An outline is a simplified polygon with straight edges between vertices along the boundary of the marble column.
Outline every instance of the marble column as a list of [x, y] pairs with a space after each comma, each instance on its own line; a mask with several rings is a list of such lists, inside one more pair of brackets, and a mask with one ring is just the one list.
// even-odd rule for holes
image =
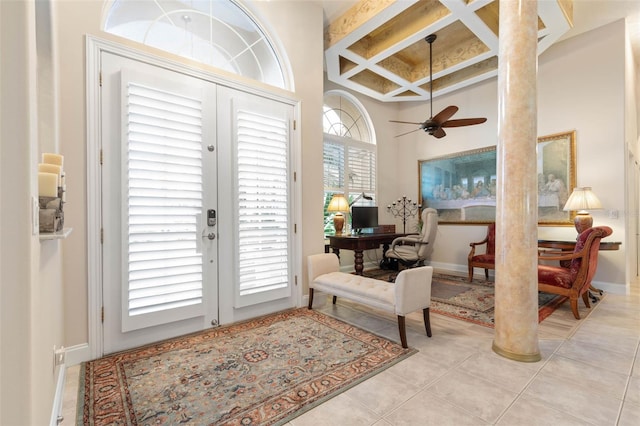
[[537, 189], [536, 166], [537, 124], [537, 0], [500, 0], [499, 26], [500, 30], [498, 83], [499, 111], [499, 135], [497, 149], [497, 174], [498, 182], [496, 228], [495, 331], [493, 350], [501, 356], [524, 362], [535, 362], [541, 359], [538, 343], [537, 251]]

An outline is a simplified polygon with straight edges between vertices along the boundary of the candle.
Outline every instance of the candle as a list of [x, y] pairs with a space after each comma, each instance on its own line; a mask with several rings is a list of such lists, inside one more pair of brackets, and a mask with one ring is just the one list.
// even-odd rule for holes
[[40, 172], [38, 175], [38, 183], [39, 191], [38, 189], [39, 196], [50, 197], [57, 197], [58, 193], [58, 175], [54, 173]]
[[50, 153], [43, 153], [42, 156], [43, 160], [41, 161], [44, 163], [59, 165], [61, 167], [63, 167], [63, 156], [58, 154]]
[[56, 174], [58, 177], [58, 181], [57, 186], [62, 186], [61, 176], [62, 174], [62, 167], [56, 164], [40, 163], [38, 166], [38, 172], [52, 173]]

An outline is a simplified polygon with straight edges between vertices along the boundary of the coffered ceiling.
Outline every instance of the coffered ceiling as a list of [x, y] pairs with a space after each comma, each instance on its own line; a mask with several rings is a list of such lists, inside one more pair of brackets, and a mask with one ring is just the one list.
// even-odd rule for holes
[[[456, 90], [498, 75], [499, 0], [360, 0], [339, 16], [329, 22], [325, 30], [325, 57], [328, 79], [338, 84], [382, 101], [412, 101], [429, 99], [429, 46], [425, 39], [428, 34], [437, 34], [437, 39], [433, 44], [433, 97]], [[538, 2], [538, 54], [543, 52], [572, 27], [573, 0], [545, 0]]]

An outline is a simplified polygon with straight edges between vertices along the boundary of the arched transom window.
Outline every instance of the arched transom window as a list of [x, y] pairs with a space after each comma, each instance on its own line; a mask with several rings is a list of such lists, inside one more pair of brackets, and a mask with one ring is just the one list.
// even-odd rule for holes
[[103, 29], [107, 32], [132, 40], [239, 75], [282, 88], [286, 88], [285, 75], [272, 43], [248, 11], [237, 2], [232, 0], [114, 0], [106, 16]]

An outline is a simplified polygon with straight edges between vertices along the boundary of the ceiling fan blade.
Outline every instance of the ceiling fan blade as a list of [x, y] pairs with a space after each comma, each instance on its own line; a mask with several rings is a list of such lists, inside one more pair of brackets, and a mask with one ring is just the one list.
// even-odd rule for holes
[[402, 136], [412, 133], [416, 132], [417, 131], [422, 130], [422, 128], [420, 128], [407, 132], [403, 133], [395, 136], [396, 138]]
[[397, 123], [408, 124], [418, 125], [422, 125], [424, 123], [418, 122], [409, 122], [405, 121], [389, 120], [389, 122]]
[[438, 123], [439, 124], [444, 123], [458, 111], [458, 107], [456, 106], [449, 106], [432, 118], [433, 121]]
[[480, 124], [485, 122], [488, 120], [485, 118], [469, 118], [465, 119], [459, 119], [446, 121], [440, 125], [443, 127], [459, 127]]
[[437, 138], [441, 138], [445, 136], [447, 136], [446, 135], [445, 131], [441, 128], [439, 126], [432, 134], [433, 136]]

